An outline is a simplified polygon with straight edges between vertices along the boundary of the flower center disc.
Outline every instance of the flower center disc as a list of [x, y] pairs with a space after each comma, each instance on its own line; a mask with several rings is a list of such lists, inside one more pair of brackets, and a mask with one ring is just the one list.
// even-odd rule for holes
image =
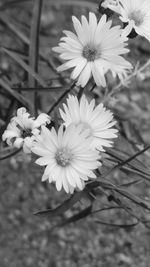
[[82, 53], [83, 57], [87, 59], [87, 61], [93, 61], [98, 58], [99, 54], [98, 51], [99, 50], [94, 47], [92, 47], [88, 45], [87, 45], [83, 48], [83, 52]]
[[33, 135], [30, 129], [25, 129], [27, 130], [22, 130], [22, 136], [23, 138], [30, 137]]
[[141, 12], [140, 10], [132, 12], [129, 14], [129, 19], [134, 21], [136, 26], [140, 26], [143, 22], [144, 18], [144, 16]]
[[30, 137], [34, 134], [32, 134], [32, 129], [27, 128], [29, 129], [22, 128], [20, 125], [17, 125], [17, 126], [19, 129], [21, 133], [21, 137], [23, 138]]
[[70, 163], [72, 159], [72, 155], [71, 151], [67, 148], [63, 148], [59, 149], [56, 153], [55, 157], [57, 164], [61, 166], [61, 167], [65, 167], [70, 164]]
[[92, 129], [88, 123], [84, 122], [82, 122], [82, 121], [78, 123], [77, 126], [80, 126], [82, 130], [82, 131], [87, 130], [88, 130], [88, 133], [89, 131], [88, 137], [94, 136], [93, 135]]

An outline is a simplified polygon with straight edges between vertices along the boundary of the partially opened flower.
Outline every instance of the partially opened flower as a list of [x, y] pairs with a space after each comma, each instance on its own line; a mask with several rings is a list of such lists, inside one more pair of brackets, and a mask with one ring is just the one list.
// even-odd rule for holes
[[83, 190], [86, 181], [91, 178], [96, 178], [96, 177], [93, 171], [101, 165], [99, 161], [100, 157], [98, 151], [89, 149], [90, 140], [87, 136], [86, 131], [81, 133], [79, 129], [73, 125], [71, 125], [63, 132], [63, 126], [60, 127], [57, 134], [54, 128], [50, 130], [43, 126], [42, 128], [41, 135], [37, 136], [36, 141], [31, 151], [40, 156], [40, 158], [36, 160], [36, 163], [42, 166], [46, 166], [42, 179], [42, 181], [48, 180], [50, 183], [54, 182], [58, 191], [59, 191], [63, 188], [68, 193], [73, 193], [75, 189]]
[[17, 116], [13, 117], [7, 127], [7, 128], [3, 134], [2, 138], [8, 145], [13, 146], [20, 149], [22, 146], [25, 153], [30, 153], [32, 145], [36, 135], [40, 133], [40, 127], [49, 123], [50, 123], [50, 118], [47, 114], [43, 113], [42, 113], [35, 119], [31, 117], [24, 107], [17, 109]]
[[81, 22], [74, 16], [72, 18], [76, 34], [70, 31], [64, 31], [66, 37], [61, 38], [61, 42], [60, 42], [58, 47], [53, 48], [53, 52], [54, 51], [60, 54], [60, 58], [66, 61], [65, 63], [58, 67], [58, 71], [63, 71], [68, 69], [73, 68], [71, 75], [71, 77], [73, 80], [77, 79], [77, 85], [85, 86], [92, 76], [97, 86], [106, 86], [105, 74], [110, 70], [114, 76], [118, 75], [121, 79], [127, 70], [132, 68], [131, 64], [121, 56], [129, 51], [126, 47], [127, 38], [121, 37], [122, 31], [119, 26], [111, 27], [112, 21], [106, 21], [107, 17], [103, 15], [97, 24], [97, 19], [94, 13], [89, 13], [89, 23], [84, 15], [83, 17], [82, 15]]
[[119, 0], [106, 0], [102, 1], [101, 5], [102, 7], [107, 9], [108, 8], [116, 12], [118, 11], [118, 13], [120, 8], [119, 5]]
[[118, 4], [116, 7], [113, 5], [112, 5], [106, 0], [105, 2], [104, 0], [105, 6], [105, 7], [109, 8], [120, 14], [120, 18], [124, 23], [128, 23], [124, 30], [124, 35], [128, 35], [131, 31], [133, 29], [134, 29], [136, 33], [146, 38], [150, 41], [150, 1], [148, 0], [118, 0]]
[[95, 107], [95, 102], [94, 98], [89, 104], [84, 94], [79, 102], [76, 96], [72, 96], [70, 94], [67, 100], [67, 105], [63, 103], [64, 111], [60, 109], [60, 113], [66, 127], [67, 127], [72, 124], [79, 126], [80, 124], [81, 130], [88, 130], [88, 133], [91, 138], [91, 142], [90, 146], [97, 149], [101, 151], [105, 151], [103, 147], [111, 147], [113, 143], [112, 139], [117, 137], [117, 129], [111, 127], [117, 123], [113, 120], [113, 114], [102, 105], [104, 104], [100, 104]]

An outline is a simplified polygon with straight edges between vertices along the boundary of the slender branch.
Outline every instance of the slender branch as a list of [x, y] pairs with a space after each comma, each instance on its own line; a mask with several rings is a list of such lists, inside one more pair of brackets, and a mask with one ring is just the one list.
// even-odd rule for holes
[[66, 90], [58, 99], [53, 105], [47, 113], [49, 115], [58, 105], [63, 98], [73, 89], [76, 83], [77, 82], [73, 82], [69, 89]]

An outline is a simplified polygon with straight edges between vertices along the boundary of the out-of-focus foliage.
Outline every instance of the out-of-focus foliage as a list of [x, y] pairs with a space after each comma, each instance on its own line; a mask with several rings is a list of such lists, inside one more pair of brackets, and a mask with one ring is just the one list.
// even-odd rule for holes
[[[2, 142], [0, 146], [0, 159], [5, 159], [9, 154], [14, 156], [0, 163], [0, 190], [1, 200], [0, 204], [1, 218], [0, 228], [2, 233], [0, 239], [2, 248], [0, 252], [0, 265], [13, 267], [32, 266], [44, 267], [49, 266], [101, 266], [105, 267], [118, 266], [132, 266], [147, 267], [149, 263], [149, 226], [150, 192], [149, 149], [150, 139], [150, 99], [149, 86], [150, 82], [149, 69], [149, 63], [150, 47], [148, 42], [139, 37], [130, 41], [130, 47], [131, 51], [127, 58], [136, 65], [139, 60], [139, 65], [126, 85], [114, 84], [113, 80], [108, 76], [108, 93], [110, 97], [108, 102], [104, 89], [94, 88], [91, 93], [92, 83], [87, 86], [86, 93], [96, 99], [98, 103], [102, 101], [113, 111], [118, 122], [119, 139], [115, 144], [115, 148], [107, 150], [102, 159], [103, 167], [98, 175], [98, 182], [90, 183], [83, 192], [77, 192], [71, 198], [67, 199], [64, 193], [56, 193], [53, 187], [41, 182], [42, 170], [35, 166], [30, 157], [25, 155], [21, 152], [8, 149]], [[0, 43], [1, 47], [0, 56], [0, 135], [4, 132], [10, 119], [15, 113], [17, 108], [24, 106], [34, 113], [34, 101], [36, 91], [36, 113], [40, 110], [50, 113], [56, 128], [59, 124], [60, 118], [58, 108], [69, 92], [79, 93], [79, 89], [70, 81], [68, 72], [60, 75], [55, 71], [61, 60], [52, 53], [51, 48], [56, 45], [62, 34], [62, 30], [71, 28], [71, 14], [75, 14], [78, 18], [82, 14], [87, 15], [89, 10], [96, 11], [97, 1], [91, 1], [43, 1], [41, 17], [41, 24], [39, 33], [39, 48], [38, 69], [33, 67], [34, 59], [28, 58], [32, 51], [36, 56], [36, 48], [31, 46], [32, 36], [31, 37], [32, 13], [34, 1], [5, 1], [0, 1]], [[117, 88], [117, 94], [112, 94], [111, 88]], [[39, 213], [39, 217], [32, 214]], [[68, 224], [80, 220], [83, 220], [72, 224]], [[64, 226], [59, 228], [55, 226]]]

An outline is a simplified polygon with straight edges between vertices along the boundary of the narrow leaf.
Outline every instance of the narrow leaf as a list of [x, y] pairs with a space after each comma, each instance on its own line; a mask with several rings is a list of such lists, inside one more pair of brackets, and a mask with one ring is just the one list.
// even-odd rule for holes
[[[15, 150], [17, 149], [13, 149], [7, 148], [7, 150], [5, 149], [1, 150], [0, 153], [0, 160], [3, 160], [13, 156], [20, 152], [22, 149], [22, 148]], [[8, 152], [9, 150], [9, 154]]]
[[64, 221], [57, 226], [63, 226], [67, 224], [75, 222], [84, 218], [90, 215], [92, 210], [92, 205], [90, 205], [90, 206], [84, 209], [77, 214], [74, 215]]
[[84, 191], [80, 192], [75, 192], [70, 198], [66, 200], [60, 205], [53, 209], [49, 209], [40, 211], [34, 213], [34, 215], [38, 215], [43, 216], [48, 215], [49, 217], [53, 217], [58, 216], [62, 214], [72, 207], [72, 206], [82, 198], [84, 194]]
[[126, 224], [117, 224], [113, 223], [115, 224], [106, 222], [99, 220], [95, 220], [95, 223], [104, 225], [114, 227], [128, 229], [126, 228], [131, 228], [137, 226], [139, 223], [139, 221], [135, 222], [136, 223]]
[[18, 93], [13, 91], [10, 86], [6, 81], [1, 78], [0, 79], [0, 84], [3, 88], [5, 90], [17, 100], [23, 105], [29, 108], [31, 107], [31, 103], [22, 95]]
[[28, 65], [15, 53], [11, 52], [8, 50], [4, 48], [1, 49], [13, 59], [26, 71], [31, 75], [38, 81], [41, 86], [46, 87], [47, 87], [47, 85], [43, 79]]

